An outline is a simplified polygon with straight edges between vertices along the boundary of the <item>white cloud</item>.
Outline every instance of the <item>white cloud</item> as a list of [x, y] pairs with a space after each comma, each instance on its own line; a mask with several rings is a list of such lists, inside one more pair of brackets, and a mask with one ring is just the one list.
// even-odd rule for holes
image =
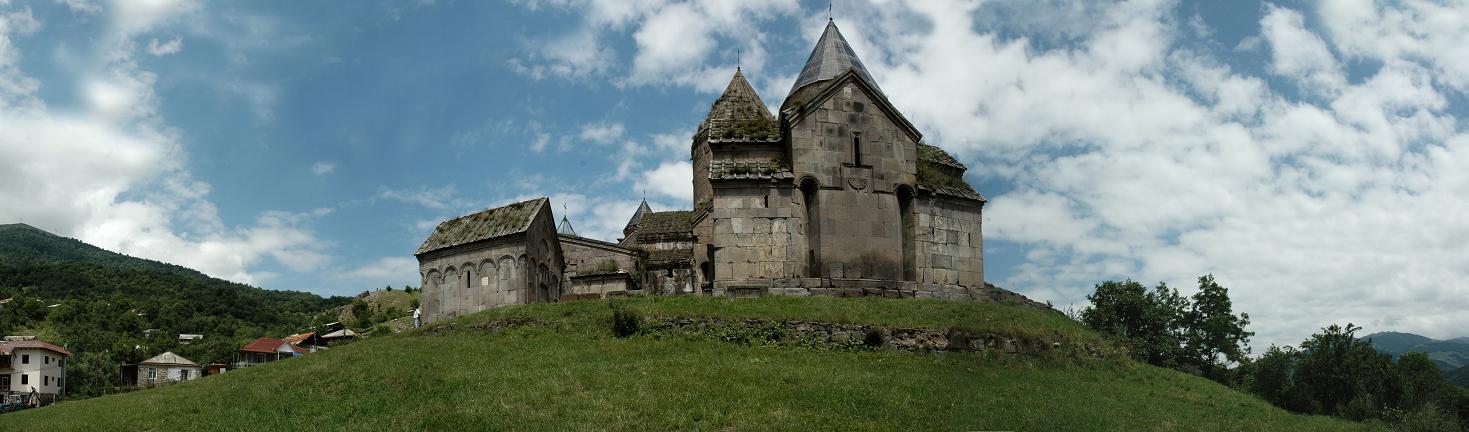
[[[40, 83], [15, 67], [21, 54], [10, 41], [12, 37], [28, 35], [40, 27], [28, 11], [3, 10], [9, 5], [0, 2], [0, 129], [7, 132], [0, 135], [0, 202], [25, 204], [0, 206], [0, 219], [20, 221], [114, 251], [184, 265], [218, 277], [246, 283], [261, 283], [269, 274], [257, 268], [268, 259], [300, 273], [319, 268], [330, 260], [325, 243], [304, 226], [326, 213], [321, 210], [297, 214], [268, 211], [250, 225], [226, 226], [208, 198], [209, 185], [193, 179], [185, 164], [187, 157], [179, 136], [157, 112], [158, 99], [153, 89], [155, 77], [131, 60], [136, 45], [127, 36], [171, 19], [193, 6], [142, 1], [118, 4], [110, 25], [120, 33], [99, 41], [98, 58], [84, 64], [76, 90], [86, 104], [76, 111], [51, 110], [36, 94]], [[75, 11], [90, 12], [91, 3], [68, 2]]]
[[1340, 64], [1321, 38], [1314, 33], [1305, 29], [1302, 15], [1295, 10], [1269, 5], [1265, 16], [1260, 22], [1264, 38], [1268, 41], [1273, 56], [1270, 65], [1271, 72], [1297, 81], [1304, 87], [1323, 94], [1332, 94], [1346, 84], [1345, 76]]
[[335, 169], [336, 165], [334, 162], [324, 161], [318, 161], [311, 164], [310, 170], [314, 175], [321, 176], [333, 173]]
[[625, 126], [619, 122], [598, 122], [585, 124], [581, 127], [579, 135], [581, 139], [602, 144], [610, 143], [623, 137], [626, 131]]
[[379, 258], [371, 262], [358, 267], [346, 270], [337, 274], [340, 278], [364, 282], [383, 283], [396, 287], [407, 285], [417, 286], [421, 283], [418, 271], [419, 267], [416, 258], [409, 256], [389, 256]]
[[646, 191], [653, 194], [676, 199], [683, 203], [692, 203], [692, 166], [690, 162], [684, 161], [677, 161], [673, 162], [663, 162], [654, 169], [644, 172], [634, 188], [639, 191]]
[[111, 4], [112, 18], [110, 22], [113, 27], [125, 36], [131, 36], [151, 30], [157, 26], [169, 23], [180, 17], [199, 10], [201, 5], [195, 0], [113, 0]]
[[171, 39], [160, 43], [159, 39], [155, 38], [149, 41], [147, 49], [150, 54], [160, 57], [177, 53], [182, 49], [182, 36], [176, 36]]
[[[515, 2], [532, 11], [548, 7], [585, 10], [582, 26], [560, 38], [532, 42], [528, 48], [533, 54], [527, 59], [513, 58], [508, 63], [512, 70], [536, 79], [552, 76], [568, 78], [609, 77], [620, 86], [688, 86], [703, 92], [717, 92], [722, 90], [735, 66], [735, 50], [743, 51], [741, 64], [749, 76], [761, 78], [766, 58], [764, 34], [754, 26], [761, 20], [793, 15], [798, 11], [797, 3], [786, 0], [710, 0], [687, 2], [672, 2], [664, 0], [552, 0]], [[637, 48], [630, 66], [621, 66], [615, 60], [617, 55], [604, 41], [629, 31]]]
[[446, 210], [457, 208], [455, 204], [456, 187], [451, 184], [436, 188], [422, 187], [404, 190], [391, 188], [384, 186], [380, 186], [375, 196], [378, 198], [391, 200], [409, 204], [413, 204], [436, 210]]

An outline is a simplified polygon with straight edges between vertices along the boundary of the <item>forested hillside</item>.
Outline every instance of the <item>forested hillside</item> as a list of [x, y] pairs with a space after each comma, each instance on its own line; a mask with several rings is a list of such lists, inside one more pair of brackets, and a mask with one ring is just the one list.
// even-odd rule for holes
[[1369, 340], [1374, 348], [1397, 357], [1409, 352], [1423, 352], [1445, 373], [1462, 367], [1469, 366], [1469, 338], [1460, 338], [1444, 340], [1438, 340], [1415, 334], [1395, 332], [1380, 332], [1363, 337]]
[[[0, 225], [0, 303], [0, 335], [33, 335], [65, 347], [74, 353], [68, 364], [67, 392], [73, 397], [103, 394], [111, 390], [118, 376], [118, 367], [170, 350], [199, 363], [228, 361], [234, 349], [248, 341], [261, 336], [281, 337], [306, 327], [315, 314], [349, 303], [350, 297], [323, 298], [311, 293], [267, 290], [210, 277], [192, 269], [110, 252], [73, 239], [57, 236], [24, 224]], [[202, 334], [205, 340], [179, 347], [176, 336], [181, 333]]]

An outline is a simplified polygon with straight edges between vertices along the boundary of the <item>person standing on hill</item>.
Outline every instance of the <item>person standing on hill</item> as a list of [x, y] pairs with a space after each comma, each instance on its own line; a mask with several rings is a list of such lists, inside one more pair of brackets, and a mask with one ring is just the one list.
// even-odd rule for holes
[[421, 325], [421, 311], [420, 313], [421, 308], [415, 307], [412, 314], [413, 324], [415, 328], [419, 328]]

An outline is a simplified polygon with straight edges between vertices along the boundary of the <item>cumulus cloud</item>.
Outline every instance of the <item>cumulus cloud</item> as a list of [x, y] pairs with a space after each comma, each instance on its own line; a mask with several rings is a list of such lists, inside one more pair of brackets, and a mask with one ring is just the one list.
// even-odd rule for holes
[[584, 140], [602, 144], [610, 143], [623, 137], [626, 131], [625, 126], [619, 122], [596, 122], [583, 125], [580, 130], [579, 137]]
[[692, 164], [687, 161], [662, 162], [656, 167], [643, 173], [641, 178], [636, 184], [636, 189], [657, 195], [675, 199], [682, 203], [692, 203]]
[[[538, 80], [551, 75], [567, 78], [608, 77], [621, 86], [688, 86], [703, 92], [717, 92], [723, 89], [735, 64], [734, 51], [742, 51], [740, 65], [761, 84], [766, 82], [761, 73], [767, 56], [765, 35], [756, 28], [756, 24], [765, 20], [797, 14], [796, 2], [780, 0], [712, 0], [689, 2], [677, 2], [665, 0], [550, 0], [515, 2], [528, 9], [556, 8], [583, 10], [583, 23], [575, 30], [557, 38], [530, 42], [527, 47], [531, 56], [510, 60], [510, 69]], [[636, 48], [630, 66], [620, 66], [616, 61], [617, 53], [604, 41], [624, 32], [630, 33]]]
[[421, 282], [418, 271], [419, 266], [416, 258], [409, 256], [390, 256], [379, 258], [368, 263], [337, 273], [339, 278], [364, 283], [382, 283], [397, 287], [405, 285], [418, 286]]
[[[90, 62], [75, 90], [85, 104], [77, 111], [51, 109], [36, 93], [40, 83], [16, 66], [21, 55], [11, 38], [31, 34], [41, 26], [26, 9], [16, 11], [12, 5], [0, 3], [0, 129], [7, 132], [0, 135], [0, 202], [27, 204], [0, 206], [0, 219], [24, 222], [114, 251], [185, 265], [214, 276], [247, 283], [262, 283], [271, 275], [256, 268], [267, 259], [298, 272], [315, 269], [329, 261], [328, 242], [320, 241], [306, 226], [330, 211], [325, 209], [299, 213], [265, 212], [251, 224], [230, 227], [222, 221], [208, 196], [210, 185], [194, 179], [183, 163], [188, 159], [179, 135], [157, 112], [158, 98], [153, 89], [155, 76], [132, 61], [136, 45], [129, 39], [133, 33], [150, 29], [195, 8], [191, 3], [131, 1], [113, 5], [110, 25], [115, 33], [98, 40], [100, 57]], [[96, 3], [68, 2], [73, 11], [96, 12]], [[62, 87], [68, 83], [46, 83]]]

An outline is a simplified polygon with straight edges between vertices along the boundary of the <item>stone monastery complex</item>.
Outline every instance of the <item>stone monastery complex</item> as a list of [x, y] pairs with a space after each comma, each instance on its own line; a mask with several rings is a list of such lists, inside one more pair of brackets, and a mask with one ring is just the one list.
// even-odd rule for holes
[[693, 210], [652, 212], [645, 200], [626, 225], [623, 238], [615, 243], [578, 236], [564, 217], [557, 227], [548, 198], [538, 198], [441, 222], [416, 251], [423, 280], [423, 311], [426, 320], [462, 315], [497, 306], [638, 293], [749, 296], [768, 295], [860, 295], [975, 299], [985, 289], [980, 217], [986, 200], [962, 179], [966, 168], [942, 149], [922, 143], [922, 134], [894, 107], [830, 20], [799, 76], [774, 117], [738, 69], [692, 138]]

